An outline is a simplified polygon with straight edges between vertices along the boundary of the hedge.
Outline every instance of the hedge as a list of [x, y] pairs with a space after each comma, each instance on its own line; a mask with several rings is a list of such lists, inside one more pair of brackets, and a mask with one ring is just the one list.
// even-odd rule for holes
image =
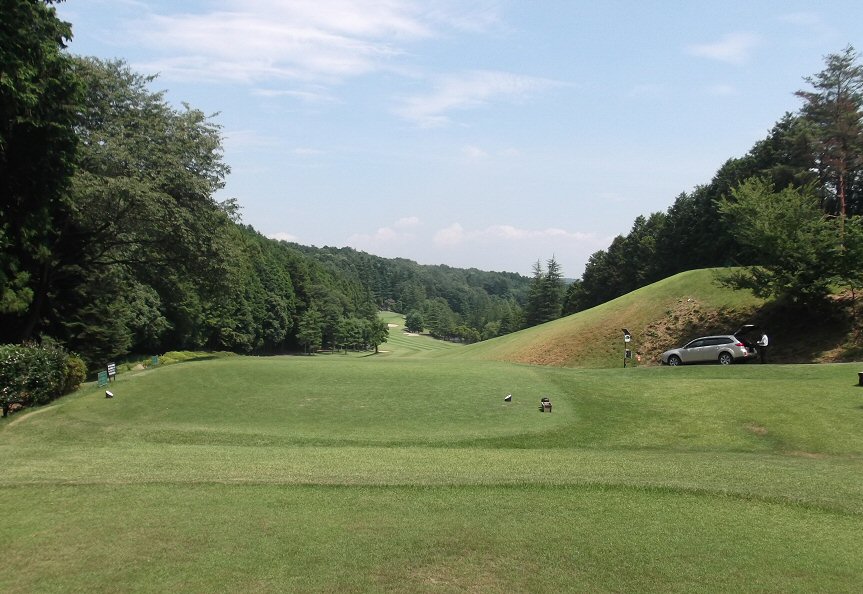
[[44, 404], [78, 388], [85, 378], [86, 365], [80, 358], [55, 345], [37, 345], [33, 344], [19, 345], [0, 345], [0, 402], [3, 408], [4, 416], [11, 404], [18, 403], [24, 406], [30, 406]]

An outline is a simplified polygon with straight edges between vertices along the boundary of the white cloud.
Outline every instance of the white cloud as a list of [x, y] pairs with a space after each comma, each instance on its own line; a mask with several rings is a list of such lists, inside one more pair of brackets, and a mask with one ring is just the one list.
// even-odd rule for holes
[[465, 241], [465, 232], [463, 227], [458, 223], [453, 223], [452, 225], [435, 233], [433, 240], [436, 245], [443, 246], [448, 246], [459, 245]]
[[411, 228], [416, 227], [420, 225], [420, 219], [415, 216], [410, 216], [401, 218], [395, 222], [394, 227], [399, 228]]
[[301, 243], [298, 237], [289, 233], [285, 232], [279, 232], [267, 236], [272, 239], [277, 240], [296, 243]]
[[[370, 233], [357, 233], [348, 238], [346, 245], [384, 257], [410, 258], [422, 263], [437, 264], [443, 263], [464, 268], [475, 267], [487, 270], [528, 270], [532, 262], [556, 254], [560, 262], [566, 261], [575, 270], [581, 267], [590, 254], [607, 246], [611, 238], [553, 227], [542, 229], [521, 228], [511, 225], [491, 225], [486, 227], [467, 229], [457, 221], [432, 233], [424, 232], [418, 217], [410, 216], [401, 219], [390, 225], [381, 227]], [[501, 261], [510, 263], [502, 266]]]
[[746, 62], [749, 58], [753, 49], [760, 43], [760, 39], [756, 34], [742, 32], [727, 34], [717, 42], [691, 45], [687, 48], [690, 54], [719, 61], [738, 64]]
[[348, 238], [347, 243], [354, 248], [364, 250], [376, 250], [387, 246], [398, 245], [402, 245], [414, 239], [415, 235], [408, 230], [416, 227], [420, 225], [420, 221], [418, 217], [413, 216], [409, 217], [404, 217], [396, 221], [393, 225], [381, 227], [374, 232], [369, 234], [359, 233], [353, 235]]
[[259, 88], [253, 90], [251, 94], [258, 97], [273, 98], [290, 97], [306, 103], [318, 104], [319, 103], [328, 103], [337, 102], [336, 98], [327, 92], [310, 90], [268, 89]]
[[214, 3], [215, 9], [202, 13], [153, 14], [139, 19], [128, 27], [139, 43], [161, 51], [165, 58], [144, 65], [148, 71], [159, 71], [165, 78], [182, 77], [187, 80], [228, 81], [249, 84], [261, 81], [290, 80], [331, 84], [380, 69], [395, 57], [404, 55], [408, 44], [442, 34], [446, 29], [481, 30], [496, 22], [497, 7], [486, 1], [468, 11], [452, 0], [272, 0], [222, 0]]
[[405, 99], [395, 111], [398, 115], [423, 127], [434, 127], [448, 124], [450, 119], [447, 113], [453, 110], [466, 110], [497, 101], [520, 101], [535, 93], [563, 85], [563, 83], [549, 79], [527, 76], [506, 72], [481, 70], [443, 76], [436, 81], [432, 92]]
[[595, 234], [578, 232], [571, 232], [558, 228], [536, 229], [524, 229], [509, 225], [493, 225], [483, 229], [467, 230], [458, 222], [436, 232], [432, 240], [436, 245], [451, 247], [467, 243], [482, 244], [491, 244], [503, 242], [533, 241], [547, 239], [561, 240], [567, 243], [595, 242], [597, 238]]

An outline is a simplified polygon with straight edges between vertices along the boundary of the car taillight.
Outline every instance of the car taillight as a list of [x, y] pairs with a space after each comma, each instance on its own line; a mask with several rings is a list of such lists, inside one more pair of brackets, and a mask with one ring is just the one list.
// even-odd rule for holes
[[739, 342], [734, 345], [738, 347], [744, 347], [745, 345], [741, 342]]

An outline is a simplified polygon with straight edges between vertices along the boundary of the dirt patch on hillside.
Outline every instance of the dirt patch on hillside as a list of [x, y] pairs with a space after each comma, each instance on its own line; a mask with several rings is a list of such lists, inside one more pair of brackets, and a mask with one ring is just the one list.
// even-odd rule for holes
[[683, 345], [690, 340], [699, 336], [732, 333], [744, 323], [750, 323], [754, 312], [723, 308], [716, 310], [704, 306], [696, 299], [689, 296], [679, 299], [668, 308], [660, 319], [650, 323], [643, 329], [640, 350], [644, 364], [658, 364], [661, 353], [670, 348]]
[[[863, 342], [853, 300], [846, 294], [836, 296], [819, 308], [801, 308], [773, 303], [759, 309], [744, 310], [726, 309], [715, 310], [704, 306], [694, 298], [682, 298], [664, 313], [663, 317], [644, 327], [641, 348], [648, 363], [656, 364], [661, 353], [669, 348], [681, 345], [698, 336], [733, 333], [744, 324], [754, 324], [768, 334], [770, 341], [767, 357], [769, 363], [823, 363], [853, 361], [863, 359]], [[745, 337], [752, 342], [758, 341], [760, 330], [755, 335]]]

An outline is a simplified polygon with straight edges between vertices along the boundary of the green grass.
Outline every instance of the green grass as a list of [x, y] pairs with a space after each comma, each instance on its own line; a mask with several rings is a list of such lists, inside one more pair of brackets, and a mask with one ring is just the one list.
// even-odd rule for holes
[[[858, 591], [863, 568], [863, 388], [856, 387], [858, 365], [760, 365], [584, 370], [537, 367], [473, 359], [468, 348], [442, 343], [440, 351], [404, 353], [419, 343], [384, 344], [389, 353], [284, 357], [236, 357], [183, 363], [124, 375], [111, 386], [113, 400], [92, 384], [50, 406], [10, 417], [0, 425], [0, 488], [6, 507], [0, 535], [8, 571], [0, 572], [0, 592], [135, 591], [375, 592], [650, 591]], [[545, 415], [536, 409], [541, 395], [551, 397], [555, 411]]]

